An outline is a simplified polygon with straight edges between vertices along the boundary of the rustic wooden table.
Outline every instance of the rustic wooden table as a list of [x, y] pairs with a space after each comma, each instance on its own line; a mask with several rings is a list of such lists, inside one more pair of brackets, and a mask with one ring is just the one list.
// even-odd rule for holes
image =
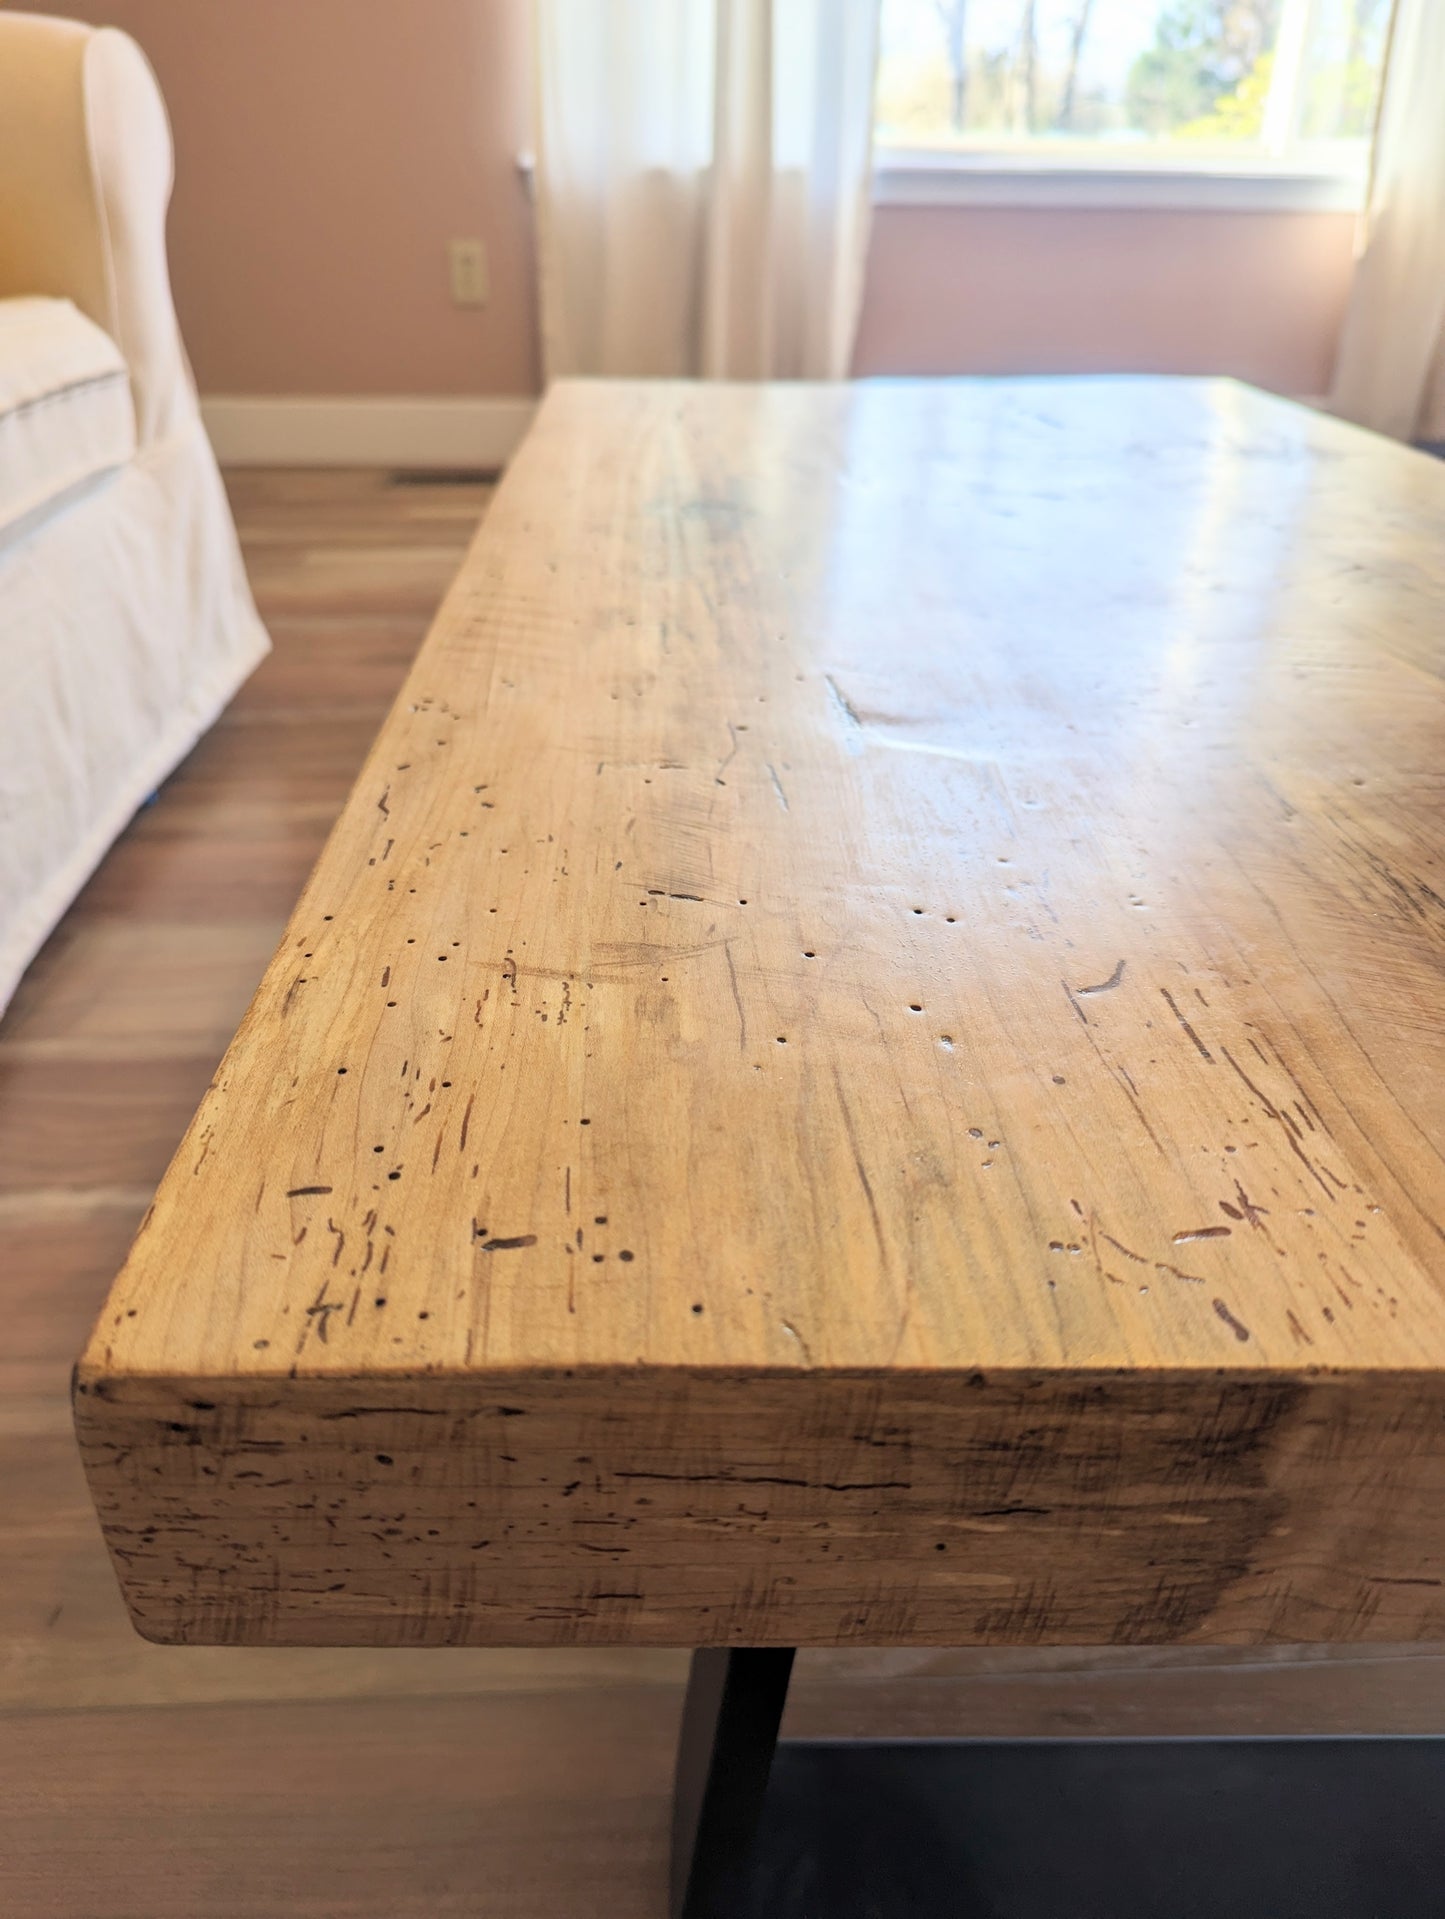
[[[76, 1421], [97, 1506], [138, 1628], [175, 1642], [794, 1646], [1445, 1638], [1445, 828], [1445, 467], [1232, 383], [1100, 380], [759, 387], [571, 383], [554, 390], [504, 483], [148, 1217], [77, 1371]], [[785, 1663], [699, 1665], [692, 1718], [710, 1732], [728, 1682], [781, 1702]]]

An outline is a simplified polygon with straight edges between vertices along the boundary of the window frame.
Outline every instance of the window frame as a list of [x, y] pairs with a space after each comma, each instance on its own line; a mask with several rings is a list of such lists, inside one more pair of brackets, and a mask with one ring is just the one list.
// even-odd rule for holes
[[1274, 157], [1252, 149], [1238, 158], [1187, 156], [1176, 162], [1156, 146], [1134, 158], [1121, 156], [1117, 149], [1071, 154], [1066, 161], [1041, 147], [967, 149], [902, 147], [875, 142], [872, 196], [875, 206], [1268, 212], [1358, 212], [1365, 203], [1370, 158], [1363, 142], [1357, 155], [1333, 156], [1315, 163], [1289, 156]]
[[1338, 142], [1313, 154], [1297, 145], [1306, 54], [1319, 0], [1284, 0], [1261, 136], [1238, 152], [1173, 150], [1161, 142], [1082, 144], [1063, 155], [1057, 142], [1039, 139], [1017, 143], [912, 146], [880, 139], [875, 115], [873, 203], [886, 206], [973, 206], [1283, 212], [1360, 211], [1368, 195], [1369, 141]]

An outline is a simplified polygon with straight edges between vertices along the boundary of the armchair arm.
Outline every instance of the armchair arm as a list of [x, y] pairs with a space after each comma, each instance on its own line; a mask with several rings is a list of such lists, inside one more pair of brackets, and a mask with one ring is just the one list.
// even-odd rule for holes
[[172, 144], [164, 105], [152, 71], [136, 44], [125, 33], [32, 14], [0, 13], [0, 297], [33, 293], [68, 298], [115, 339], [130, 368], [139, 443], [144, 446], [177, 430], [194, 415], [196, 402], [171, 299], [165, 247], [165, 219], [172, 181]]

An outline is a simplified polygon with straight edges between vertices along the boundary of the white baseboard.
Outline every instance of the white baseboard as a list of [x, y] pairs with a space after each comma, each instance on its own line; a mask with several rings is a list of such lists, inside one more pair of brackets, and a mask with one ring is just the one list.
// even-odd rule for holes
[[455, 397], [364, 396], [335, 398], [214, 396], [202, 399], [202, 413], [219, 462], [223, 465], [439, 467], [488, 469], [502, 466], [523, 437], [538, 403], [531, 397]]

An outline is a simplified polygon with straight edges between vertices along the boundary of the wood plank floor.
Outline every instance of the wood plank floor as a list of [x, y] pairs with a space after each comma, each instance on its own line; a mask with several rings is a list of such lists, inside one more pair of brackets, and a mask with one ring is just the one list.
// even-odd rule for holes
[[[256, 1919], [467, 1915], [628, 1919], [661, 1913], [670, 1766], [684, 1656], [645, 1652], [322, 1652], [152, 1648], [130, 1633], [85, 1495], [68, 1423], [67, 1371], [169, 1155], [237, 1022], [369, 741], [487, 500], [479, 485], [390, 486], [380, 473], [246, 473], [230, 483], [253, 582], [277, 649], [158, 797], [129, 827], [36, 962], [0, 1027], [0, 1905], [7, 1919]], [[817, 1655], [801, 1658], [787, 1730], [799, 1734], [1445, 1731], [1445, 1649]]]

